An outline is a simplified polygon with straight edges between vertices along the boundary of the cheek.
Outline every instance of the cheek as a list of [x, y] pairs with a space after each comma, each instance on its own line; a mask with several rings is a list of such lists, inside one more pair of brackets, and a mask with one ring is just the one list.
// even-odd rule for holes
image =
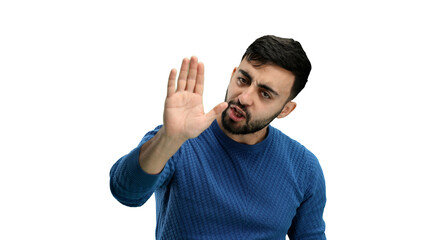
[[234, 90], [231, 86], [229, 86], [226, 93], [225, 99], [228, 103], [229, 100], [236, 100], [238, 98], [239, 94], [239, 93]]
[[281, 113], [282, 108], [272, 104], [265, 104], [259, 103], [259, 104], [252, 108], [251, 111], [252, 117], [255, 119], [263, 119], [268, 118], [274, 115], [277, 115], [280, 111]]

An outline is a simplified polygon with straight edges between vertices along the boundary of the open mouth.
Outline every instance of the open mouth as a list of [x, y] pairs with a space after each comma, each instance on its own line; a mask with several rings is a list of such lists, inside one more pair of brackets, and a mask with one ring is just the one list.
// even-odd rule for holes
[[232, 120], [236, 121], [240, 121], [246, 118], [246, 114], [242, 109], [237, 106], [231, 106], [229, 115]]

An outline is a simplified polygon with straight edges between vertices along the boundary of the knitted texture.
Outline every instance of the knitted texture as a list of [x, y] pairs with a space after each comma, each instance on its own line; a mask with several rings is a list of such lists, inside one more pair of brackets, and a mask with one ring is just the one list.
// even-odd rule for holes
[[153, 137], [161, 126], [146, 134], [140, 143], [135, 149], [115, 163], [110, 172], [110, 186], [113, 196], [121, 203], [128, 206], [142, 206], [155, 191], [157, 219], [156, 239], [239, 239], [284, 239], [286, 234], [292, 239], [325, 239], [325, 224], [323, 220], [323, 212], [326, 202], [324, 177], [317, 158], [303, 146], [270, 125], [267, 137], [261, 142], [255, 145], [240, 144], [227, 137], [215, 122], [197, 138], [187, 140], [168, 162], [160, 175], [151, 175], [146, 173], [139, 167], [138, 158], [141, 145]]

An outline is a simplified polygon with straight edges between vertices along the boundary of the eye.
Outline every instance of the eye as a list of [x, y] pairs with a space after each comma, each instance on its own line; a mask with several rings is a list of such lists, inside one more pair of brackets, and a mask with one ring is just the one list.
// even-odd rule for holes
[[266, 99], [270, 99], [271, 97], [271, 95], [265, 91], [261, 91], [261, 93], [260, 93], [262, 97]]
[[246, 78], [238, 77], [237, 79], [240, 84], [248, 84], [249, 83], [248, 80], [244, 79]]

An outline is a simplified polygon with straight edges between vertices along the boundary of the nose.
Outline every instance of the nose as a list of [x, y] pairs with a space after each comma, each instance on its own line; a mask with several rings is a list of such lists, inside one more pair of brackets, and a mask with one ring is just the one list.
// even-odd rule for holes
[[239, 100], [242, 105], [249, 106], [253, 104], [253, 91], [252, 87], [248, 87], [250, 88], [246, 88], [238, 97]]

